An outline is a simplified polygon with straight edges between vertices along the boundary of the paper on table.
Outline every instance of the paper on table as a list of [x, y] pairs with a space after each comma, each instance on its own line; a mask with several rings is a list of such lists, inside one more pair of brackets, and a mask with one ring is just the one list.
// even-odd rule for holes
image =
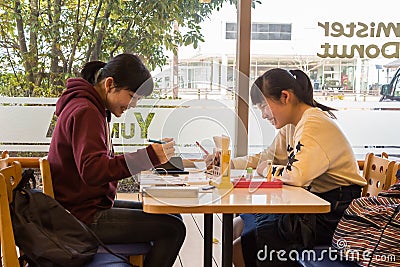
[[244, 177], [246, 176], [246, 172], [248, 171], [241, 169], [231, 169], [230, 172], [231, 179], [239, 178]]
[[181, 187], [172, 187], [166, 186], [168, 187], [158, 186], [149, 186], [151, 187], [146, 187], [144, 188], [144, 192], [153, 197], [157, 197], [176, 198], [183, 198], [187, 197], [192, 198], [198, 198], [199, 194], [199, 188], [197, 187], [185, 187], [187, 186]]
[[183, 179], [178, 176], [179, 177], [169, 176], [167, 175], [163, 176], [154, 174], [149, 172], [150, 173], [141, 173], [140, 176], [140, 185], [156, 185], [181, 184], [183, 183]]
[[196, 161], [198, 162], [193, 162], [196, 168], [203, 171], [206, 170], [206, 162], [204, 161]]
[[[231, 180], [234, 179], [238, 179], [246, 176], [247, 170], [241, 169], [231, 169], [230, 176], [231, 174]], [[265, 179], [265, 178], [261, 176], [255, 171], [253, 173], [253, 179], [256, 180], [261, 180]]]
[[209, 184], [209, 183], [204, 172], [190, 172], [189, 170], [189, 175], [170, 176], [168, 175], [160, 175], [154, 174], [150, 172], [142, 172], [140, 175], [140, 186], [153, 185], [178, 185], [182, 184], [195, 185], [205, 185]]

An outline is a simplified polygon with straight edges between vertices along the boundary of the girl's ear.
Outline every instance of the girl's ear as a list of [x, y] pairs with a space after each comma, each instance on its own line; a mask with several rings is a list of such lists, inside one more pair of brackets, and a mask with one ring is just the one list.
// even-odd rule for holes
[[282, 104], [287, 104], [291, 99], [291, 93], [287, 90], [283, 90], [282, 89], [281, 94], [280, 100]]
[[105, 92], [108, 93], [109, 93], [113, 87], [113, 79], [112, 77], [108, 77], [104, 80]]

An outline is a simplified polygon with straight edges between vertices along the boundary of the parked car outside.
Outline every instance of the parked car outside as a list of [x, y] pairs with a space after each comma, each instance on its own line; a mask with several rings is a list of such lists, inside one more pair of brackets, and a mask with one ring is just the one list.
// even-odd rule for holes
[[338, 80], [326, 80], [324, 85], [323, 86], [323, 90], [327, 90], [331, 92], [338, 92], [343, 90], [343, 87], [340, 81]]
[[386, 84], [382, 85], [380, 93], [382, 95], [380, 99], [380, 102], [399, 101], [400, 101], [400, 67], [396, 72], [389, 84]]

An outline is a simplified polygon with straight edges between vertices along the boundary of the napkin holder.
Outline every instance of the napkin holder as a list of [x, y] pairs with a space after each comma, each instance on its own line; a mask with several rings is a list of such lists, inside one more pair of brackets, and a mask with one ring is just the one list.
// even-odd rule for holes
[[215, 186], [219, 189], [233, 189], [233, 184], [230, 178], [230, 168], [231, 164], [230, 161], [231, 151], [229, 150], [230, 138], [224, 135], [222, 136], [217, 136], [213, 137], [216, 147], [214, 150], [214, 155], [219, 154], [220, 159], [218, 163], [213, 165], [213, 182], [210, 183]]

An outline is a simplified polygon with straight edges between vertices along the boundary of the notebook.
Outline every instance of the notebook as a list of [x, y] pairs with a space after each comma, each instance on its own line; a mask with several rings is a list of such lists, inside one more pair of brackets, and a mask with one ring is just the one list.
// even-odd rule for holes
[[168, 162], [160, 165], [155, 168], [158, 174], [162, 175], [167, 174], [173, 175], [174, 174], [189, 174], [189, 171], [185, 170], [183, 165], [183, 161], [181, 157], [172, 157]]
[[184, 186], [152, 186], [148, 187], [144, 187], [143, 189], [143, 193], [147, 194], [153, 197], [177, 198], [198, 198], [199, 194], [199, 189], [198, 187]]

